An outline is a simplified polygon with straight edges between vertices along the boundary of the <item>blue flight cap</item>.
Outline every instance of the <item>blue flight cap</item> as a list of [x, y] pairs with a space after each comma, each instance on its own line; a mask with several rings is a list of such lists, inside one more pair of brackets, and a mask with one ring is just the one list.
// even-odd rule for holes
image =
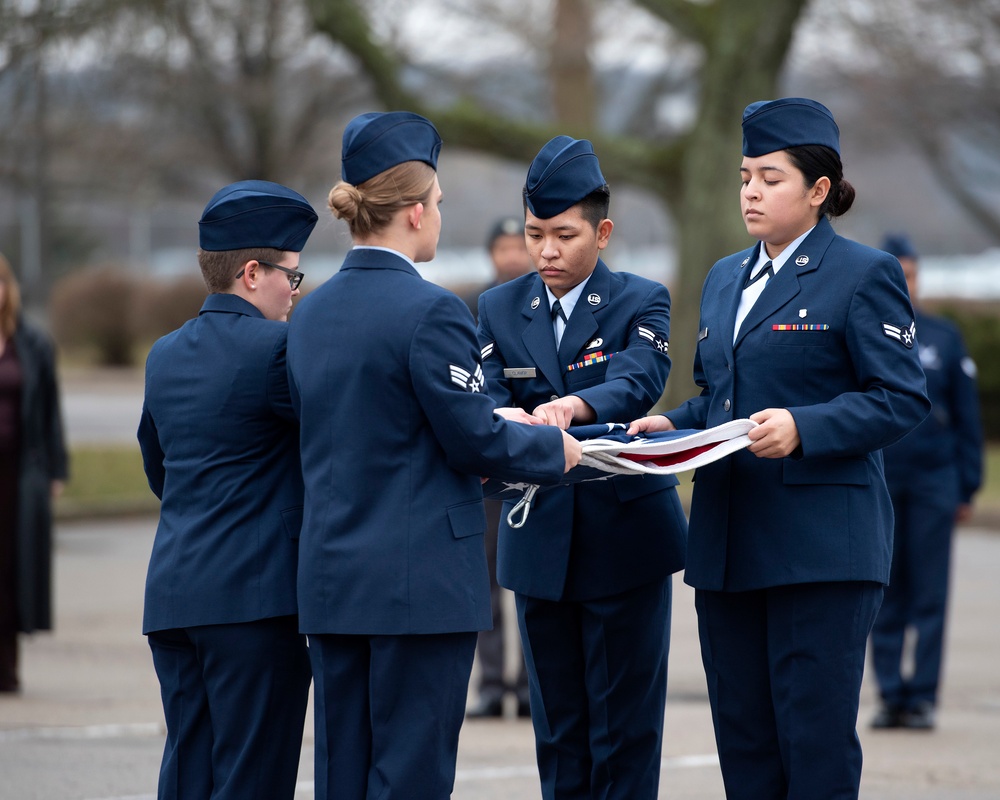
[[523, 194], [527, 207], [537, 218], [546, 219], [556, 216], [582, 200], [592, 192], [607, 184], [601, 172], [599, 162], [590, 141], [574, 139], [568, 136], [562, 135], [553, 138], [540, 150], [529, 167]]
[[759, 101], [748, 105], [744, 111], [742, 120], [743, 136], [743, 156], [756, 157], [791, 147], [807, 145], [825, 145], [840, 155], [839, 130], [831, 112], [823, 105], [810, 99], [793, 97], [767, 101]]
[[276, 183], [258, 180], [247, 180], [231, 184], [218, 191], [207, 204], [199, 222], [200, 248], [205, 251], [223, 251], [253, 248], [272, 248], [284, 251], [301, 252], [318, 219], [317, 214], [306, 199], [295, 191]]
[[415, 113], [403, 111], [388, 112], [372, 112], [359, 115], [350, 121], [344, 130], [342, 150], [342, 180], [356, 186], [397, 165], [409, 161], [421, 161], [436, 169], [442, 141], [434, 125], [427, 119]]
[[918, 254], [909, 238], [906, 234], [898, 233], [886, 235], [880, 249], [898, 258], [907, 258], [918, 259]]

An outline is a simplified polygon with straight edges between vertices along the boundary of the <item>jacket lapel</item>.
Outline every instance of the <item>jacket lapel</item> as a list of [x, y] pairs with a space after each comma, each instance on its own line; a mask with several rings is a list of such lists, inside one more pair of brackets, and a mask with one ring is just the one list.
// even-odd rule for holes
[[[736, 316], [741, 298], [746, 277], [746, 273], [756, 261], [760, 245], [759, 241], [756, 246], [750, 250], [731, 272], [728, 282], [723, 285], [719, 293], [719, 300], [722, 305], [720, 318], [724, 325], [722, 332], [723, 345], [727, 359], [731, 364], [734, 347], [734, 333]], [[743, 330], [747, 326], [744, 320]]]
[[522, 314], [528, 321], [522, 332], [522, 340], [533, 361], [560, 396], [564, 394], [564, 385], [558, 357], [556, 352], [554, 332], [544, 285], [540, 277], [536, 277], [522, 305]]
[[815, 227], [774, 277], [768, 283], [742, 325], [736, 342], [737, 346], [743, 339], [746, 333], [766, 320], [779, 309], [791, 301], [800, 291], [800, 277], [819, 268], [822, 258], [835, 236], [835, 232], [827, 219], [823, 216]]

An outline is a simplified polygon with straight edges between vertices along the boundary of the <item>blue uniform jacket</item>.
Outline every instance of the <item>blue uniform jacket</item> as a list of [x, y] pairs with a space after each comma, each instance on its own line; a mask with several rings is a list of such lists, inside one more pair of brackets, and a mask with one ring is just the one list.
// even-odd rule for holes
[[297, 445], [297, 429], [289, 395], [285, 357], [287, 323], [265, 320], [257, 308], [235, 295], [210, 294], [197, 317], [154, 344], [146, 363], [145, 395], [138, 437], [149, 485], [162, 503], [147, 576], [143, 633], [178, 627], [245, 622], [296, 613], [295, 574], [303, 492]]
[[702, 296], [694, 376], [703, 393], [667, 414], [677, 428], [707, 428], [769, 408], [786, 408], [793, 414], [801, 440], [800, 450], [785, 459], [760, 459], [745, 450], [695, 471], [685, 581], [699, 589], [737, 591], [816, 581], [888, 581], [892, 541], [892, 510], [884, 479], [881, 449], [903, 436], [926, 416], [929, 407], [912, 331], [913, 313], [899, 261], [885, 253], [838, 236], [824, 217], [761, 293], [733, 342], [735, 316], [747, 272], [755, 262], [759, 245], [716, 262], [706, 279]]
[[968, 355], [961, 335], [957, 327], [950, 321], [916, 310], [916, 319], [919, 336], [919, 354], [927, 382], [927, 393], [932, 405], [931, 413], [911, 432], [884, 451], [886, 478], [889, 486], [904, 485], [913, 478], [915, 471], [934, 474], [939, 470], [956, 471], [958, 498], [962, 503], [969, 503], [981, 485], [984, 444], [975, 374], [975, 364]]
[[473, 631], [491, 628], [490, 590], [484, 544], [485, 520], [480, 476], [553, 484], [562, 477], [564, 462], [561, 434], [555, 430], [510, 423], [492, 414], [497, 404], [486, 394], [472, 316], [457, 295], [424, 280], [404, 258], [384, 250], [360, 249], [350, 251], [339, 273], [302, 300], [290, 324], [288, 355], [293, 397], [301, 419], [301, 448], [306, 494], [299, 574], [300, 628], [307, 633], [390, 635]]
[[[571, 315], [557, 354], [549, 305], [542, 280], [535, 274], [524, 276], [483, 293], [479, 302], [479, 333], [489, 391], [500, 406], [518, 406], [530, 412], [550, 399], [573, 394], [594, 408], [597, 422], [627, 422], [645, 414], [661, 395], [669, 373], [669, 294], [663, 285], [626, 273], [613, 273], [599, 260]], [[498, 582], [522, 594], [543, 599], [585, 600], [612, 595], [662, 578], [684, 567], [686, 522], [674, 488], [678, 482], [675, 476], [616, 476], [606, 481], [554, 488], [537, 495], [526, 525], [513, 530], [502, 520], [498, 554]]]

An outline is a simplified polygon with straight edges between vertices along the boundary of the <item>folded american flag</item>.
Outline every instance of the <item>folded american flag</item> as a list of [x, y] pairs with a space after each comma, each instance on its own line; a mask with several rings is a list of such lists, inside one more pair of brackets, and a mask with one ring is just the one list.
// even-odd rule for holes
[[[665, 475], [691, 470], [720, 459], [749, 445], [748, 432], [758, 424], [747, 419], [737, 419], [706, 430], [683, 430], [642, 434], [630, 436], [626, 433], [629, 425], [621, 423], [596, 424], [570, 427], [567, 432], [582, 442], [583, 455], [580, 464], [565, 475], [560, 485], [607, 479], [616, 474], [635, 475], [648, 474]], [[533, 484], [488, 480], [483, 487], [485, 497], [504, 500], [520, 498], [508, 516], [508, 523], [513, 527], [521, 527], [526, 522], [532, 500], [537, 492], [546, 488]]]

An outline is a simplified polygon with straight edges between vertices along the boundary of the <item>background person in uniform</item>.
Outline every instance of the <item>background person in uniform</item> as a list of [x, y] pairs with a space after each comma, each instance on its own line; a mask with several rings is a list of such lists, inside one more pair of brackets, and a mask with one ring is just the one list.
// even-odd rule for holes
[[726, 794], [730, 800], [857, 798], [863, 760], [856, 727], [866, 641], [889, 576], [892, 512], [879, 451], [915, 427], [930, 409], [913, 336], [913, 314], [902, 273], [892, 256], [836, 235], [828, 219], [849, 211], [856, 192], [843, 178], [838, 127], [826, 106], [802, 97], [752, 103], [744, 111], [741, 205], [747, 231], [759, 243], [716, 263], [704, 281], [694, 375], [702, 394], [664, 415], [636, 421], [630, 430], [704, 429], [746, 416], [757, 422], [750, 447], [695, 472], [685, 581], [695, 587], [701, 647]]
[[22, 318], [19, 287], [8, 260], [0, 253], [0, 694], [20, 691], [18, 633], [52, 629], [52, 524], [51, 499], [60, 493], [69, 470], [63, 432], [53, 344], [43, 332]]
[[[925, 373], [932, 412], [916, 429], [883, 451], [885, 473], [895, 515], [892, 562], [889, 584], [871, 635], [871, 651], [881, 702], [871, 727], [933, 729], [942, 662], [952, 534], [954, 524], [970, 518], [973, 497], [982, 479], [983, 439], [975, 377], [976, 370], [957, 328], [949, 321], [922, 312], [918, 305], [918, 255], [906, 235], [887, 235], [881, 248], [899, 259], [916, 309], [919, 355]], [[910, 629], [915, 633], [912, 674], [903, 675], [905, 633]]]
[[[501, 522], [498, 562], [499, 583], [513, 590], [530, 685], [530, 705], [543, 798], [643, 799], [657, 796], [666, 687], [672, 573], [683, 567], [686, 521], [675, 490], [675, 476], [617, 476], [607, 481], [559, 487], [537, 495], [528, 522], [519, 530]], [[545, 145], [530, 165], [524, 189], [526, 242], [537, 272], [485, 292], [479, 300], [479, 333], [489, 394], [501, 405], [515, 405], [564, 430], [572, 423], [627, 421], [648, 410], [661, 395], [668, 376], [669, 294], [663, 285], [626, 273], [612, 273], [599, 257], [611, 238], [610, 193], [590, 142], [559, 135]]]
[[[508, 691], [513, 691], [517, 699], [517, 712], [519, 717], [530, 717], [527, 674], [522, 656], [518, 660], [519, 665], [514, 685], [510, 686], [504, 678], [505, 654], [505, 632], [508, 620], [504, 613], [502, 589], [496, 579], [497, 544], [502, 504], [501, 500], [484, 500], [487, 519], [485, 541], [491, 589], [492, 629], [480, 631], [477, 643], [478, 664], [480, 668], [476, 704], [466, 712], [469, 718], [489, 718], [502, 716], [504, 697]], [[515, 217], [504, 217], [496, 221], [489, 232], [486, 244], [494, 274], [493, 280], [489, 284], [462, 296], [474, 317], [478, 317], [478, 299], [482, 292], [532, 271], [532, 262], [525, 244], [523, 219]]]
[[291, 799], [294, 794], [311, 676], [305, 638], [298, 631], [295, 581], [303, 496], [296, 424], [289, 393], [285, 355], [288, 315], [300, 281], [299, 256], [318, 218], [304, 197], [281, 185], [263, 181], [244, 181], [224, 187], [208, 202], [200, 222], [199, 264], [209, 292], [198, 317], [155, 343], [147, 359], [144, 402], [138, 434], [148, 481], [162, 503], [147, 576], [143, 622], [160, 686], [168, 734], [159, 779], [159, 797], [183, 800], [262, 797]]
[[[435, 172], [441, 141], [432, 123], [417, 114], [399, 112], [362, 114], [347, 124], [343, 139], [342, 179], [329, 192], [330, 211], [348, 222], [354, 245], [337, 274], [303, 300], [289, 328], [289, 368], [301, 424], [301, 447], [306, 494], [299, 577], [300, 628], [308, 634], [315, 681], [316, 797], [344, 800], [383, 797], [436, 800], [450, 796], [477, 634], [491, 625], [481, 475], [537, 483], [553, 483], [580, 460], [580, 443], [552, 428], [509, 423], [494, 413], [495, 402], [486, 395], [472, 316], [455, 294], [422, 279], [413, 264], [433, 259], [440, 234], [442, 193]], [[529, 421], [528, 414], [504, 412]]]

